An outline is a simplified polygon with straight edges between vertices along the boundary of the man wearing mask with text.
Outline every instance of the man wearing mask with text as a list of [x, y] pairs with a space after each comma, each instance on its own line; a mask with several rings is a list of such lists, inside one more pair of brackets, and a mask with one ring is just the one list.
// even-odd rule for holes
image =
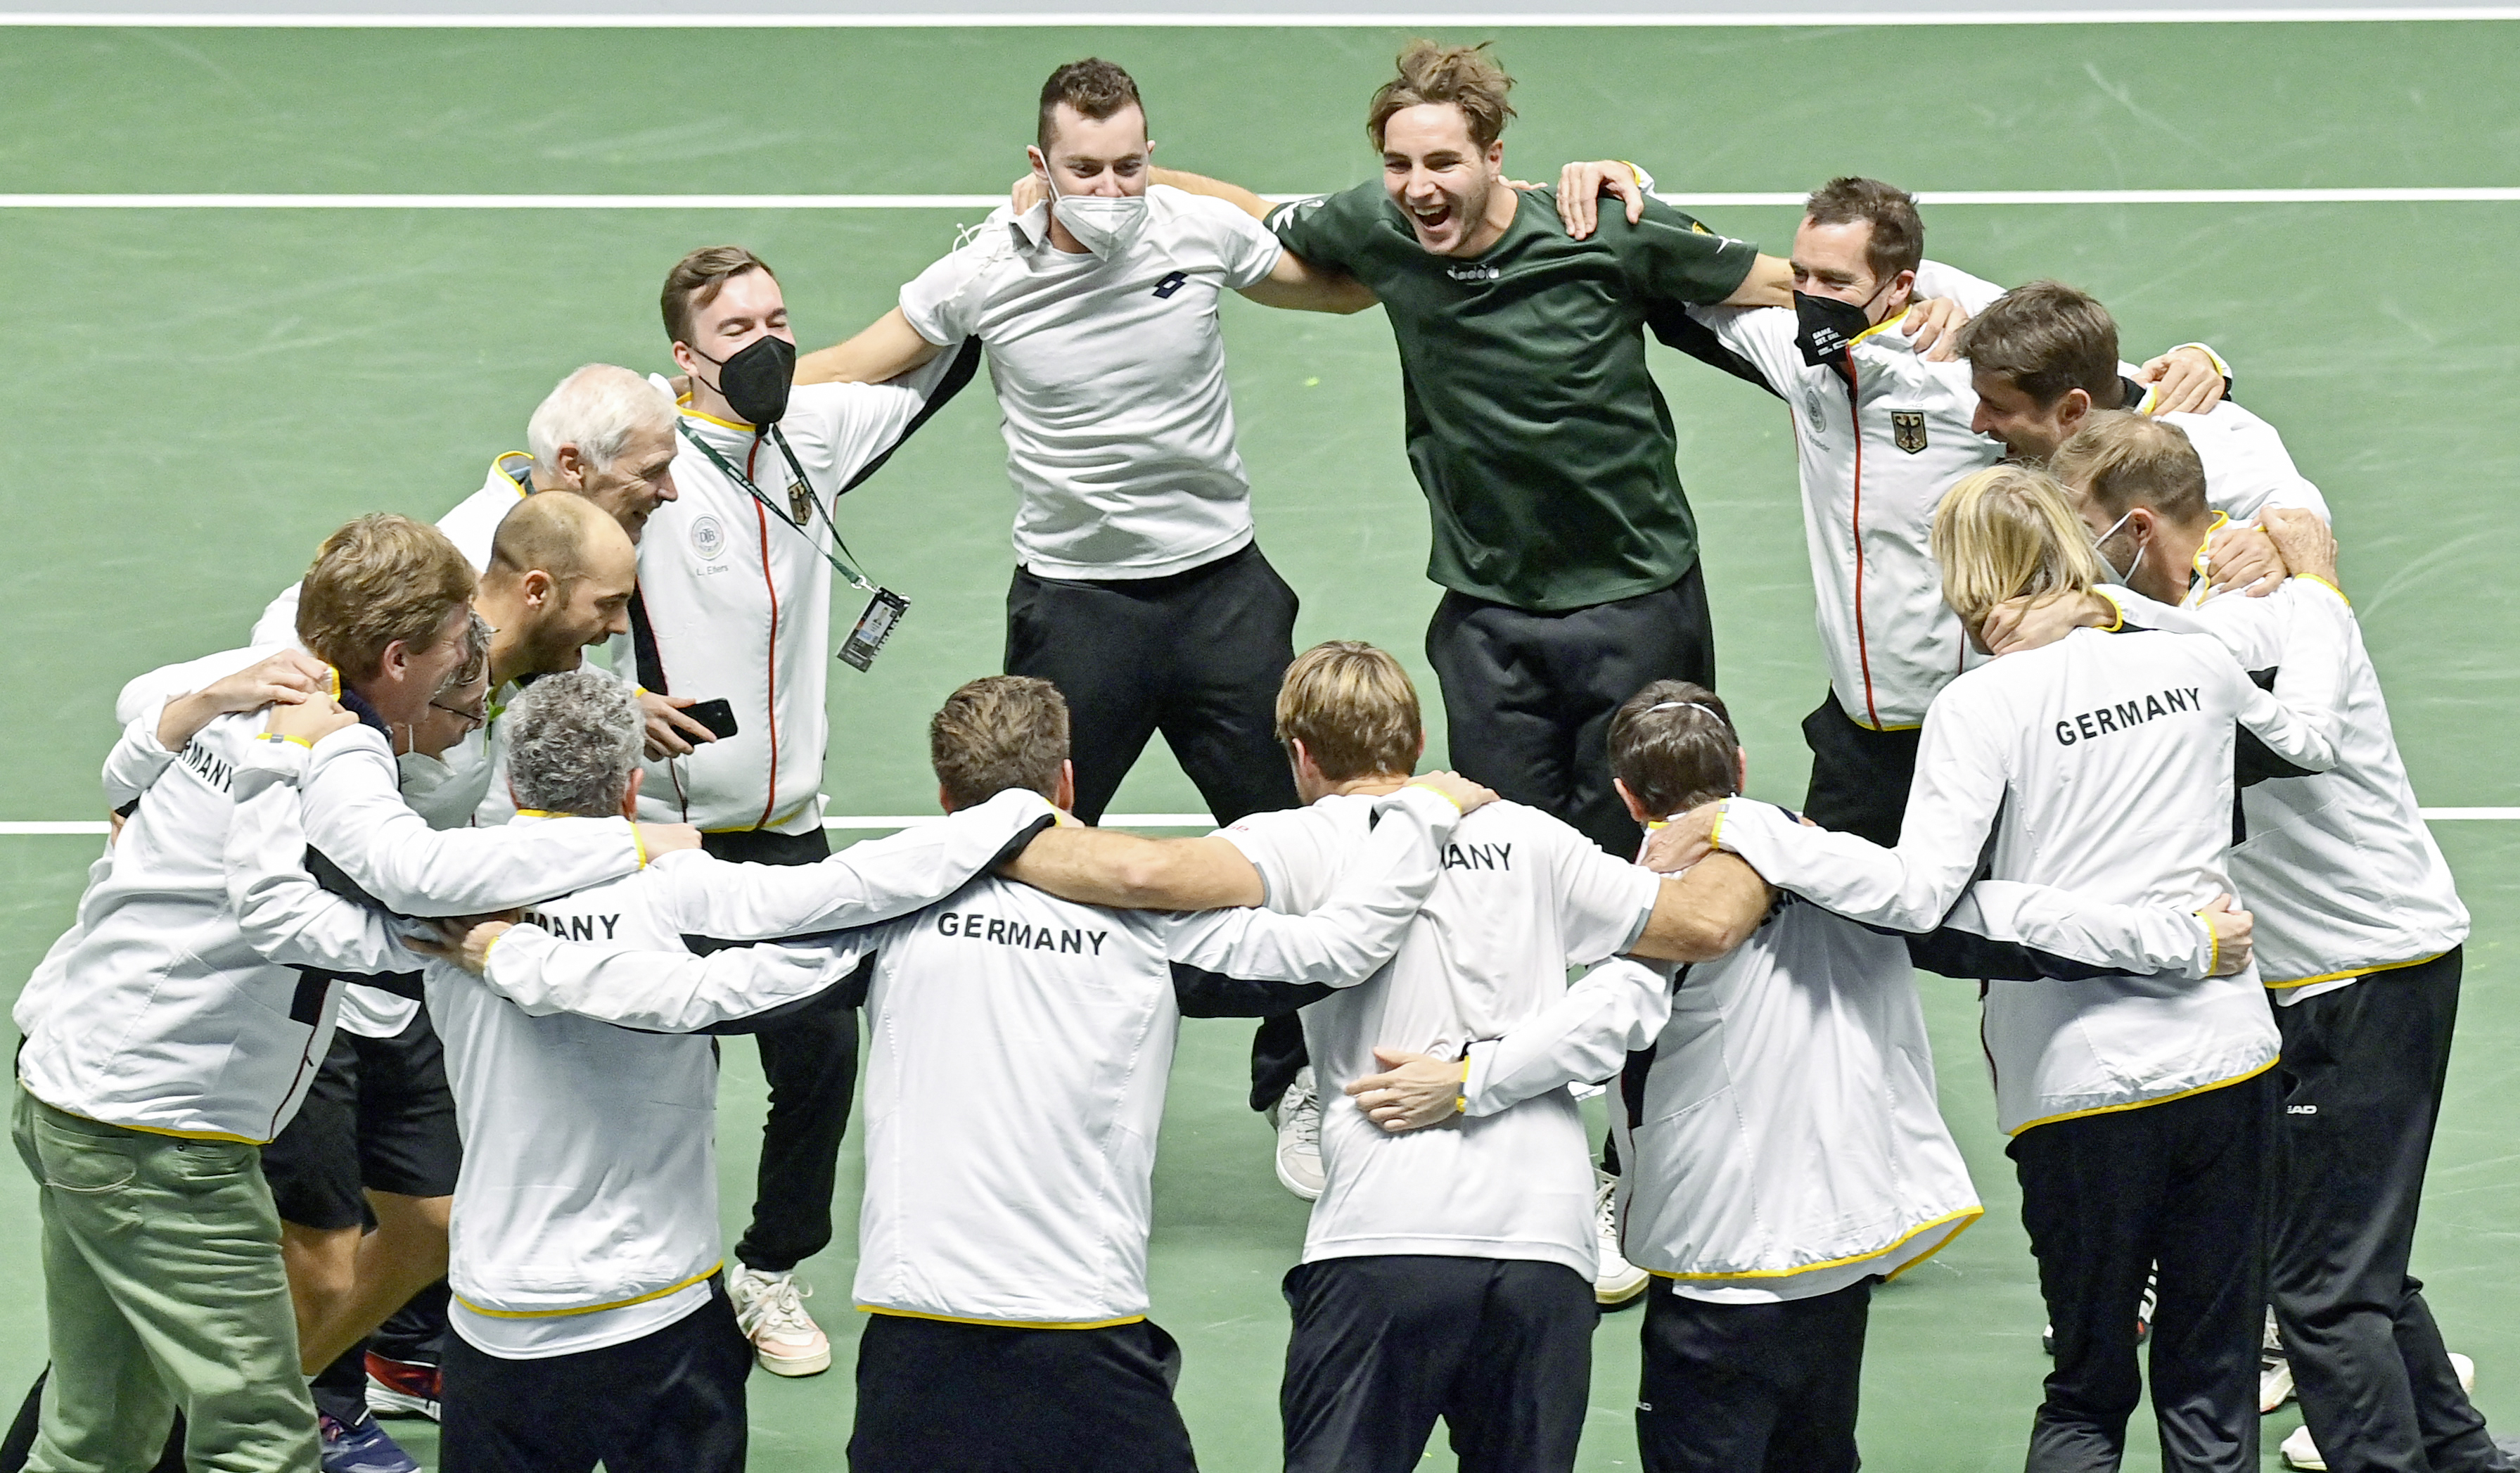
[[[733, 861], [808, 864], [829, 854], [821, 808], [833, 574], [855, 586], [846, 612], [868, 611], [841, 656], [863, 669], [905, 604], [861, 575], [834, 524], [837, 501], [969, 379], [977, 348], [944, 354], [889, 383], [791, 387], [797, 357], [784, 298], [769, 265], [741, 246], [695, 250], [668, 272], [659, 303], [676, 363], [689, 382], [677, 428], [676, 500], [656, 509], [639, 545], [639, 598], [631, 613], [638, 683], [652, 693], [726, 702], [732, 724], [686, 755], [649, 762], [640, 810], [698, 825], [709, 852]], [[729, 1291], [765, 1370], [806, 1376], [829, 1368], [830, 1342], [803, 1308], [793, 1266], [829, 1244], [835, 1163], [856, 1075], [855, 1016], [842, 1011], [756, 1035], [770, 1090], [752, 1223], [739, 1244]]]

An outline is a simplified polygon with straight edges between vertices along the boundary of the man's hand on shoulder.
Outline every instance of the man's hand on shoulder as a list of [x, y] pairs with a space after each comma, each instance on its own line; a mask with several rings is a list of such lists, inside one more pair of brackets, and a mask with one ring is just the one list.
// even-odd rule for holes
[[210, 721], [221, 714], [250, 712], [268, 705], [294, 706], [331, 689], [333, 676], [330, 667], [306, 652], [292, 649], [278, 653], [189, 695], [167, 701], [157, 733], [161, 747], [177, 752]]
[[335, 732], [359, 724], [359, 718], [327, 695], [308, 695], [293, 703], [273, 706], [266, 727], [269, 734], [300, 742], [310, 747]]
[[2137, 381], [2155, 390], [2152, 413], [2207, 413], [2224, 398], [2227, 387], [2223, 370], [2202, 347], [2184, 346], [2147, 361], [2138, 372]]
[[1496, 800], [1499, 796], [1494, 791], [1462, 777], [1456, 772], [1446, 770], [1416, 777], [1407, 786], [1424, 788], [1437, 793], [1455, 805], [1464, 815]]
[[1990, 654], [2000, 657], [2051, 644], [2078, 627], [2107, 627], [2119, 621], [2117, 607], [2097, 592], [2077, 593], [2057, 593], [2035, 598], [2024, 596], [2004, 601], [1990, 611], [1979, 634]]
[[1961, 303], [1952, 298], [1934, 298], [1914, 302], [1906, 314], [1899, 331], [1912, 340], [1913, 348], [1928, 361], [1950, 361], [1957, 356], [1958, 330], [1968, 321], [1968, 312]]
[[2308, 510], [2297, 508], [2267, 508], [2259, 517], [2263, 535], [2269, 539], [2289, 575], [2317, 576], [2341, 591], [2338, 565], [2338, 542], [2329, 524]]
[[702, 846], [700, 832], [691, 824], [634, 823], [634, 830], [648, 861], [652, 862], [666, 853], [700, 850]]
[[403, 944], [410, 950], [439, 959], [474, 976], [485, 973], [490, 947], [518, 922], [520, 913], [512, 911], [483, 916], [445, 918], [428, 923], [435, 935], [417, 934], [404, 938]]
[[1644, 194], [1633, 166], [1619, 160], [1570, 162], [1561, 169], [1556, 200], [1557, 211], [1570, 239], [1587, 240], [1598, 227], [1598, 200], [1604, 193], [1623, 201], [1627, 222], [1634, 225], [1642, 220]]
[[1658, 827], [1649, 834], [1638, 862], [1657, 874], [1672, 874], [1684, 871], [1715, 852], [1712, 838], [1722, 813], [1721, 802], [1706, 804]]

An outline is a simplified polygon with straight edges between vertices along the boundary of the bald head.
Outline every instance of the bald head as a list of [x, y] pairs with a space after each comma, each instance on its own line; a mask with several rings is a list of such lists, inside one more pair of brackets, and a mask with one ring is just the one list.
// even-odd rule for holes
[[637, 558], [634, 542], [612, 516], [585, 497], [563, 491], [543, 491], [521, 500], [499, 525], [481, 582], [480, 608], [498, 630], [492, 662], [498, 684], [521, 674], [576, 668], [582, 648], [627, 630], [627, 607], [636, 585]]
[[587, 498], [567, 492], [545, 492], [521, 499], [500, 523], [495, 534], [485, 578], [513, 579], [534, 570], [548, 574], [555, 582], [568, 582], [584, 576], [592, 563], [603, 560], [608, 550], [635, 562], [635, 550], [617, 523]]

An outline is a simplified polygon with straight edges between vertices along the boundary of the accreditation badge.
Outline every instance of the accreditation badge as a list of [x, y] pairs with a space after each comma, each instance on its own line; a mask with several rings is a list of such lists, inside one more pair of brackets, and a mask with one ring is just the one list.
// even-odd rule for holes
[[859, 620], [837, 653], [836, 658], [861, 671], [868, 670], [910, 605], [907, 599], [891, 590], [878, 587]]

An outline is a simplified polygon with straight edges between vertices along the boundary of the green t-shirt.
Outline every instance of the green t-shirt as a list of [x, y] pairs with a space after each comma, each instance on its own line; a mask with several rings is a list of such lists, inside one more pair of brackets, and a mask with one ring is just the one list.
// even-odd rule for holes
[[1651, 308], [1723, 301], [1746, 279], [1758, 253], [1753, 245], [1708, 233], [1689, 216], [1651, 201], [1636, 226], [1610, 202], [1593, 239], [1570, 240], [1556, 216], [1554, 189], [1519, 193], [1515, 217], [1500, 241], [1475, 259], [1426, 253], [1377, 180], [1276, 210], [1269, 221], [1287, 248], [1311, 261], [1346, 269], [1381, 298], [1403, 363], [1408, 456], [1432, 511], [1431, 579], [1473, 597], [1539, 612], [1575, 609], [1656, 591], [1683, 577], [1696, 559], [1695, 526], [1673, 462], [1677, 445], [1669, 411], [1646, 367], [1643, 326]]

